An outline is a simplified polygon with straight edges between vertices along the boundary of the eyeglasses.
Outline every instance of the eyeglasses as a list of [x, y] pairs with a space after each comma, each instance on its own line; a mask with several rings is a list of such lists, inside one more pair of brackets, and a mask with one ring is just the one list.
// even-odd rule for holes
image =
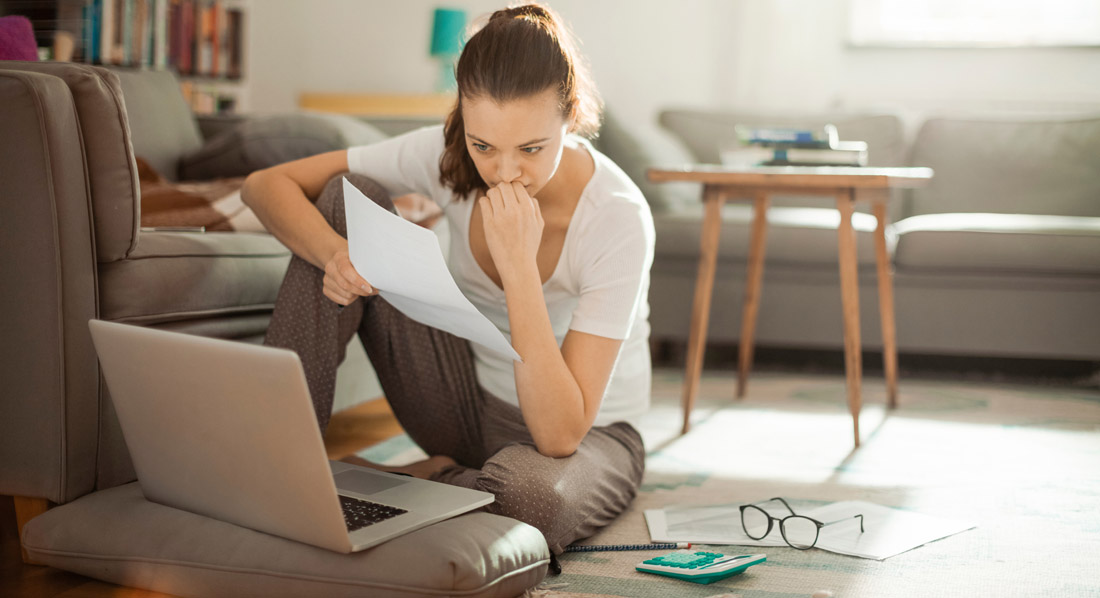
[[[860, 514], [829, 522], [823, 522], [804, 516], [795, 514], [792, 508], [783, 498], [775, 497], [766, 501], [740, 506], [741, 520], [745, 533], [754, 540], [761, 540], [772, 531], [774, 522], [778, 521], [782, 536], [788, 545], [799, 550], [806, 550], [812, 548], [817, 542], [821, 528], [855, 518], [859, 518], [860, 526], [860, 533], [864, 533], [863, 515]], [[792, 515], [781, 518], [774, 517], [758, 506], [773, 501], [780, 501]], [[764, 529], [762, 533], [756, 530]]]

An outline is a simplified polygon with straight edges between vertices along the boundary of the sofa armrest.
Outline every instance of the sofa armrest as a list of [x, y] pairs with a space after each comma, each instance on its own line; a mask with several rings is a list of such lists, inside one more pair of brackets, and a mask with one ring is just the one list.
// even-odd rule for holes
[[0, 363], [4, 406], [0, 432], [0, 494], [42, 498], [61, 504], [90, 491], [94, 482], [98, 419], [96, 396], [99, 372], [86, 321], [96, 316], [96, 255], [93, 243], [88, 182], [79, 120], [69, 86], [60, 78], [47, 73], [0, 68], [0, 179], [0, 275], [6, 283], [0, 302], [5, 317], [0, 318]]

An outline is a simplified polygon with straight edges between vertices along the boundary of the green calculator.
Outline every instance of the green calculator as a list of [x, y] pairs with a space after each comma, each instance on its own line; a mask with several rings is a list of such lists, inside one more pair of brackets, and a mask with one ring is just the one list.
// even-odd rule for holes
[[720, 553], [685, 550], [678, 550], [640, 563], [635, 566], [637, 571], [671, 577], [702, 584], [708, 584], [721, 579], [742, 573], [750, 566], [764, 562], [766, 558], [765, 554], [728, 556]]

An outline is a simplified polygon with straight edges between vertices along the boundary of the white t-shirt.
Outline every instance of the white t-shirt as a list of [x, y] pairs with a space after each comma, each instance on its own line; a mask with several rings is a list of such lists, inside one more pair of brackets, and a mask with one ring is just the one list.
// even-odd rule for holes
[[[557, 267], [543, 286], [550, 321], [560, 348], [568, 329], [624, 341], [594, 424], [601, 427], [621, 420], [636, 424], [650, 404], [651, 362], [649, 353], [648, 294], [655, 235], [650, 209], [639, 189], [613, 162], [580, 137], [575, 137], [594, 159], [595, 171], [581, 196], [570, 223]], [[451, 189], [440, 182], [439, 160], [445, 148], [442, 125], [423, 128], [374, 144], [348, 149], [348, 169], [367, 176], [384, 186], [393, 197], [415, 192], [429, 197], [441, 207], [446, 218], [450, 240], [448, 266], [461, 292], [510, 340], [510, 329], [504, 293], [477, 264], [469, 245], [469, 224], [475, 200], [474, 194], [457, 202]], [[512, 361], [471, 342], [479, 383], [491, 394], [519, 406]]]

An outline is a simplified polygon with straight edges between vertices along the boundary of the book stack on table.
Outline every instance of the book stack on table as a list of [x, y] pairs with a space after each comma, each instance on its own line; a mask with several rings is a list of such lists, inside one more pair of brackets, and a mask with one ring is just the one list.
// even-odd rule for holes
[[836, 126], [829, 124], [817, 130], [779, 127], [748, 127], [740, 125], [736, 126], [737, 144], [720, 151], [723, 165], [734, 166], [867, 166], [867, 143], [862, 141], [839, 141]]

